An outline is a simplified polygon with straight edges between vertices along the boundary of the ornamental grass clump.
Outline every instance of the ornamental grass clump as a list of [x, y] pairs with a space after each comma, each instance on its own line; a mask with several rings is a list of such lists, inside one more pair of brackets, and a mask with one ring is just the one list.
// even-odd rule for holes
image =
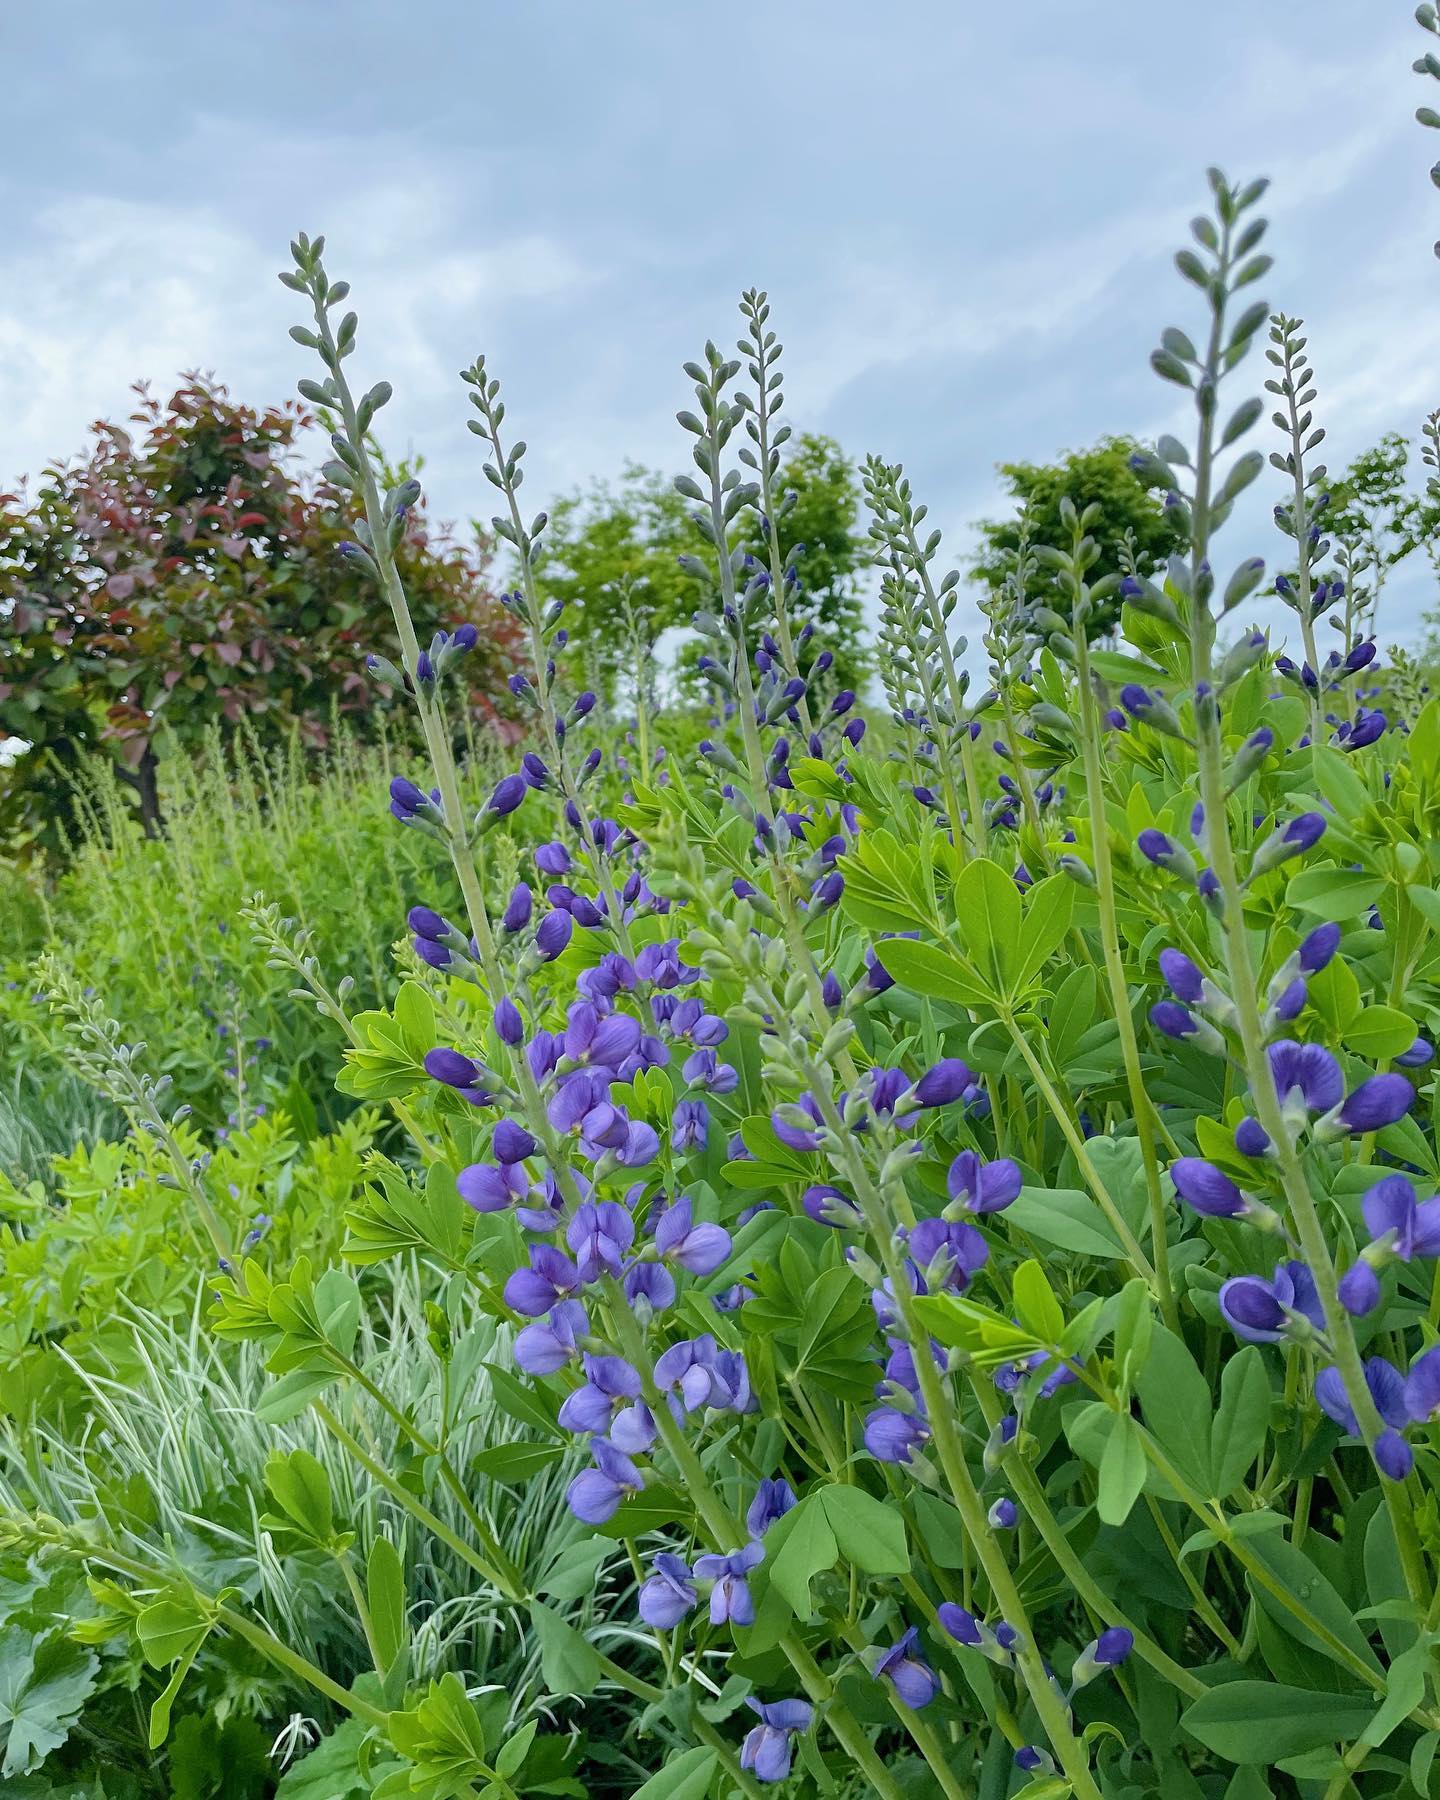
[[[1189, 427], [1142, 455], [1184, 543], [1162, 575], [1103, 574], [1085, 494], [1062, 506], [1063, 542], [1020, 540], [1007, 580], [986, 597], [981, 678], [956, 627], [960, 585], [901, 466], [871, 457], [864, 476], [882, 585], [886, 718], [868, 731], [860, 698], [832, 688], [786, 541], [781, 356], [764, 294], [746, 294], [737, 355], [710, 344], [687, 365], [693, 557], [715, 722], [696, 759], [624, 760], [539, 576], [546, 518], [521, 506], [526, 451], [483, 357], [464, 372], [481, 462], [517, 576], [504, 602], [529, 648], [511, 689], [531, 715], [531, 742], [478, 808], [465, 800], [443, 711], [455, 644], [419, 645], [395, 556], [415, 483], [386, 488], [367, 445], [389, 387], [352, 385], [358, 323], [317, 239], [297, 238], [284, 283], [310, 311], [292, 334], [321, 364], [300, 393], [337, 422], [327, 479], [354, 499], [352, 548], [403, 647], [400, 680], [432, 756], [424, 782], [396, 781], [391, 828], [424, 833], [437, 873], [412, 896], [408, 977], [392, 1007], [350, 1015], [313, 958], [290, 956], [301, 986], [346, 1032], [341, 1091], [391, 1110], [405, 1145], [371, 1161], [337, 1262], [281, 1261], [214, 1202], [156, 1087], [74, 986], [58, 988], [96, 1067], [164, 1149], [215, 1246], [214, 1332], [260, 1346], [273, 1380], [261, 1409], [276, 1424], [306, 1412], [384, 1498], [394, 1533], [436, 1537], [493, 1607], [499, 1634], [539, 1650], [547, 1704], [428, 1667], [400, 1560], [380, 1533], [351, 1595], [373, 1670], [344, 1685], [229, 1594], [144, 1564], [93, 1521], [10, 1518], [13, 1540], [94, 1568], [104, 1618], [175, 1676], [151, 1719], [157, 1744], [189, 1661], [212, 1633], [234, 1632], [359, 1723], [384, 1796], [586, 1793], [586, 1734], [621, 1708], [650, 1799], [757, 1793], [1056, 1797], [1428, 1795], [1440, 1736], [1436, 1422], [1440, 1415], [1440, 1230], [1432, 1057], [1440, 1004], [1440, 702], [1388, 684], [1356, 555], [1326, 538], [1314, 384], [1297, 324], [1261, 301], [1264, 186], [1210, 174], [1211, 205], [1177, 258], [1200, 328], [1165, 330], [1151, 363], [1188, 398]], [[615, 1632], [581, 1631], [505, 1539], [510, 1494], [554, 1467], [573, 1528], [622, 1549], [631, 1574]], [[1244, 615], [1266, 571], [1220, 535], [1237, 498], [1266, 472], [1246, 357], [1268, 331], [1288, 571], [1268, 583], [1298, 614], [1303, 660], [1287, 659]], [[372, 1266], [395, 1260], [420, 1270], [430, 1364], [392, 1395], [373, 1371]], [[278, 1551], [349, 1552], [324, 1465], [300, 1450], [271, 1463]], [[519, 1430], [482, 1451], [455, 1429], [459, 1369]], [[251, 922], [283, 962], [288, 927], [260, 903]], [[395, 1428], [384, 1454], [357, 1427], [358, 1406]], [[436, 911], [442, 861], [462, 903]], [[1123, 642], [1095, 635], [1118, 605]]]

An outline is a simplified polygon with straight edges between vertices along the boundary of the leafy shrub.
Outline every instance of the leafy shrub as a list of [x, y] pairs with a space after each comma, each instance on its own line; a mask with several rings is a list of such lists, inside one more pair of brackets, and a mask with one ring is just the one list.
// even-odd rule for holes
[[[167, 748], [193, 759], [215, 728], [228, 736], [243, 723], [269, 747], [293, 732], [311, 749], [331, 742], [337, 712], [359, 733], [370, 728], [375, 688], [361, 668], [367, 653], [399, 649], [367, 619], [364, 574], [340, 553], [345, 541], [332, 487], [299, 469], [292, 454], [313, 417], [294, 402], [260, 411], [237, 403], [213, 380], [193, 376], [164, 403], [141, 388], [130, 426], [100, 425], [87, 457], [49, 469], [34, 496], [0, 495], [0, 579], [6, 594], [0, 665], [0, 727], [30, 746], [0, 773], [0, 825], [14, 841], [62, 850], [72, 829], [73, 783], [86, 756], [108, 750], [148, 830], [160, 817], [158, 761]], [[425, 635], [469, 622], [480, 629], [468, 702], [484, 705], [503, 688], [512, 633], [484, 584], [485, 548], [452, 542], [412, 509], [396, 546], [419, 628]]]

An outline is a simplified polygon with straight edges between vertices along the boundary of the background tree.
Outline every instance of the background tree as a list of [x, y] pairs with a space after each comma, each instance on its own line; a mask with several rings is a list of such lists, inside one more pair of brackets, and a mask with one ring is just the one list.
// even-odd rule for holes
[[[690, 504], [675, 491], [669, 476], [629, 463], [617, 485], [601, 482], [561, 498], [552, 506], [539, 566], [546, 592], [568, 603], [566, 626], [592, 680], [614, 695], [622, 684], [631, 652], [621, 599], [628, 578], [631, 605], [652, 646], [666, 629], [688, 626], [692, 612], [709, 596], [700, 581], [679, 566], [681, 556], [696, 554], [697, 537], [689, 518]], [[784, 521], [785, 542], [805, 546], [796, 559], [802, 589], [794, 613], [815, 623], [817, 634], [835, 654], [835, 677], [843, 685], [855, 685], [864, 669], [863, 618], [860, 573], [867, 563], [867, 541], [858, 527], [859, 483], [854, 469], [835, 440], [817, 433], [797, 433], [786, 456], [781, 482], [797, 496]], [[768, 554], [757, 517], [748, 514], [742, 546], [768, 565]]]
[[[1357, 568], [1364, 564], [1372, 616], [1389, 573], [1418, 550], [1428, 559], [1436, 576], [1440, 580], [1440, 501], [1428, 491], [1418, 492], [1406, 486], [1410, 445], [1401, 433], [1388, 433], [1375, 445], [1357, 455], [1332, 487], [1326, 528], [1332, 537], [1358, 551]], [[1440, 620], [1434, 612], [1424, 615], [1434, 639]]]
[[[997, 465], [1015, 507], [1008, 518], [979, 523], [981, 544], [970, 564], [972, 574], [993, 591], [1002, 585], [1018, 550], [1020, 518], [1029, 511], [1031, 542], [1060, 544], [1066, 541], [1058, 507], [1067, 494], [1078, 507], [1098, 501], [1103, 515], [1093, 534], [1103, 551], [1091, 579], [1123, 571], [1119, 553], [1127, 529], [1132, 534], [1135, 559], [1142, 573], [1150, 574], [1185, 543], [1184, 530], [1167, 514], [1158, 482], [1130, 468], [1130, 459], [1140, 447], [1132, 438], [1112, 436], [1085, 450], [1066, 452], [1050, 464], [1018, 462]], [[1118, 625], [1119, 603], [1098, 610], [1091, 635], [1106, 636]], [[1032, 581], [1033, 597], [1050, 599], [1051, 574], [1040, 568]]]
[[[338, 715], [366, 735], [378, 689], [362, 670], [366, 653], [398, 654], [389, 617], [364, 574], [337, 552], [350, 530], [344, 497], [308, 471], [294, 454], [312, 418], [295, 402], [259, 411], [239, 404], [213, 379], [192, 376], [164, 403], [143, 388], [127, 426], [99, 424], [84, 460], [48, 468], [34, 493], [0, 495], [0, 729], [28, 745], [0, 775], [0, 829], [11, 843], [59, 848], [72, 813], [74, 777], [88, 755], [113, 755], [149, 830], [159, 822], [159, 760], [170, 742], [194, 756], [212, 727], [228, 735], [243, 719], [262, 744], [298, 731], [306, 746], [325, 745]], [[467, 664], [477, 706], [502, 691], [516, 626], [493, 601], [485, 580], [488, 546], [456, 543], [415, 511], [399, 554], [421, 635], [470, 620], [482, 635]]]

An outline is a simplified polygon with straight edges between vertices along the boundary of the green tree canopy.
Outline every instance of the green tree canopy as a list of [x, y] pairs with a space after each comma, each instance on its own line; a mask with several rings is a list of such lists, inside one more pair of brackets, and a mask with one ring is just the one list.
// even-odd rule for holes
[[[708, 597], [700, 580], [680, 567], [680, 557], [697, 553], [701, 544], [688, 516], [692, 505], [676, 492], [669, 477], [638, 464], [627, 465], [618, 484], [597, 482], [554, 503], [537, 562], [546, 593], [567, 603], [567, 627], [591, 681], [614, 692], [629, 674], [634, 654], [626, 620], [626, 597], [644, 641], [651, 646], [665, 629], [688, 625], [692, 614]], [[816, 433], [797, 433], [789, 448], [780, 480], [797, 498], [781, 523], [782, 540], [800, 574], [801, 596], [793, 612], [815, 623], [817, 633], [834, 653], [836, 678], [852, 685], [863, 668], [860, 572], [867, 560], [868, 542], [858, 523], [859, 483], [854, 469], [835, 440]], [[759, 518], [751, 512], [740, 523], [742, 548], [769, 564]]]
[[[997, 465], [1014, 505], [1008, 518], [980, 522], [980, 546], [970, 565], [972, 574], [994, 591], [1006, 578], [1019, 545], [1022, 517], [1028, 517], [1031, 542], [1061, 545], [1067, 539], [1058, 508], [1067, 495], [1078, 508], [1098, 502], [1103, 515], [1092, 532], [1103, 552], [1091, 576], [1092, 582], [1109, 573], [1124, 572], [1119, 553], [1129, 531], [1136, 564], [1142, 573], [1152, 573], [1184, 544], [1184, 529], [1167, 514], [1158, 482], [1130, 467], [1130, 458], [1140, 447], [1134, 439], [1111, 435], [1088, 449], [1063, 453], [1054, 463], [1017, 462]], [[1106, 635], [1118, 625], [1119, 601], [1097, 613], [1092, 635]], [[1034, 599], [1059, 600], [1048, 591], [1053, 577], [1039, 569], [1034, 580]]]

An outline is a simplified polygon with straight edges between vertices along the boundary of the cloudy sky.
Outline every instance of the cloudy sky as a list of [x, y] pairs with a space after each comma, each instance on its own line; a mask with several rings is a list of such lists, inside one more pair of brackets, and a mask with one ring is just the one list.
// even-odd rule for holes
[[[1307, 319], [1333, 468], [1390, 428], [1412, 435], [1440, 397], [1435, 335], [1440, 201], [1425, 176], [1436, 145], [1412, 120], [1424, 88], [1408, 65], [1424, 46], [1406, 0], [1210, 0], [1200, 9], [1141, 2], [788, 0], [724, 9], [681, 0], [233, 0], [16, 3], [0, 15], [7, 92], [0, 141], [6, 243], [0, 294], [0, 486], [80, 447], [89, 421], [125, 412], [129, 383], [207, 367], [256, 403], [289, 394], [307, 359], [286, 337], [296, 303], [273, 279], [295, 229], [327, 233], [331, 272], [351, 279], [362, 322], [359, 377], [393, 380], [390, 442], [424, 451], [433, 504], [447, 518], [489, 511], [456, 371], [483, 350], [505, 382], [511, 420], [532, 446], [527, 493], [540, 498], [618, 471], [629, 458], [675, 468], [685, 454], [673, 413], [688, 397], [679, 365], [710, 337], [734, 341], [740, 289], [767, 286], [787, 351], [789, 403], [796, 421], [834, 433], [850, 451], [902, 459], [959, 556], [971, 521], [995, 507], [997, 460], [1045, 457], [1114, 430], [1153, 436], [1184, 416], [1145, 360], [1162, 326], [1196, 319], [1169, 259], [1204, 197], [1204, 167], [1272, 176], [1269, 301]], [[1395, 585], [1381, 636], [1414, 638], [1432, 586], [1419, 566]], [[1232, 554], [1280, 555], [1266, 491], [1227, 533]], [[1259, 353], [1238, 380], [1259, 385]]]

